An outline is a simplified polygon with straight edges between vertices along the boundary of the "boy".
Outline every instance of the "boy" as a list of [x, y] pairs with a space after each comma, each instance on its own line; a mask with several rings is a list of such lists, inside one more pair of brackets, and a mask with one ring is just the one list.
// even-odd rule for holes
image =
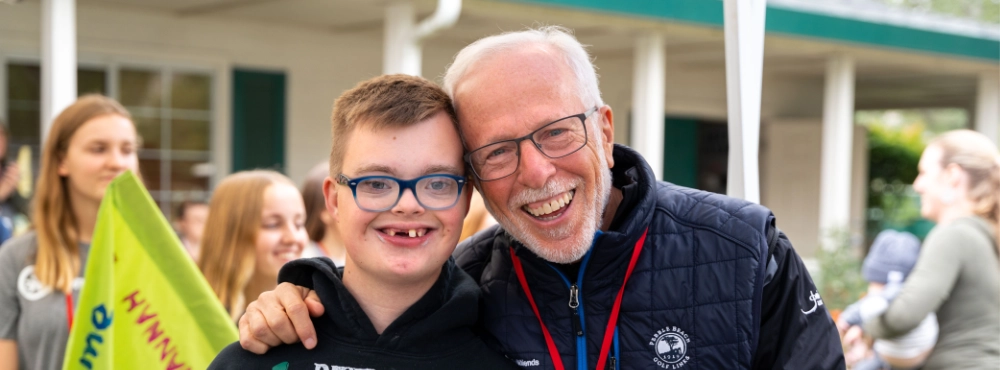
[[479, 287], [449, 259], [462, 231], [462, 223], [468, 209], [472, 187], [466, 183], [462, 146], [455, 124], [455, 113], [445, 92], [428, 80], [404, 75], [389, 75], [368, 80], [341, 95], [335, 102], [333, 116], [333, 142], [330, 159], [330, 178], [325, 179], [324, 192], [328, 211], [335, 217], [347, 251], [345, 265], [341, 271], [327, 258], [306, 259], [289, 262], [280, 272], [279, 281], [310, 287], [318, 294], [326, 312], [312, 321], [321, 339], [315, 350], [307, 350], [298, 344], [280, 346], [259, 357], [233, 343], [219, 354], [209, 369], [435, 369], [446, 368], [517, 369], [512, 362], [488, 348], [471, 330], [478, 317]]
[[[863, 262], [862, 272], [869, 285], [866, 297], [846, 308], [839, 318], [838, 325], [843, 331], [852, 326], [857, 326], [879, 315], [887, 309], [890, 301], [898, 294], [905, 279], [916, 263], [920, 248], [920, 240], [911, 233], [892, 230], [884, 230], [877, 236], [868, 255]], [[860, 359], [852, 368], [856, 370], [902, 369], [917, 368], [925, 361], [933, 349], [937, 339], [938, 327], [935, 313], [930, 313], [915, 330], [890, 340], [876, 340], [873, 347], [874, 355]], [[853, 336], [858, 334], [860, 326], [849, 333]], [[851, 342], [845, 338], [845, 343]]]
[[183, 245], [193, 259], [197, 262], [200, 257], [200, 247], [201, 241], [209, 211], [209, 207], [207, 203], [203, 201], [185, 201], [178, 207], [175, 222], [175, 227], [181, 240]]

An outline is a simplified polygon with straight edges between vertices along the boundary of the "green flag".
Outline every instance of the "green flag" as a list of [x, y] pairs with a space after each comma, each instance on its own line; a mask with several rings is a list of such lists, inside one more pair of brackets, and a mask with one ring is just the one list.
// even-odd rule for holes
[[220, 350], [238, 339], [236, 328], [198, 269], [137, 177], [129, 171], [111, 181], [101, 204], [85, 274], [85, 284], [81, 292], [62, 369], [205, 369]]

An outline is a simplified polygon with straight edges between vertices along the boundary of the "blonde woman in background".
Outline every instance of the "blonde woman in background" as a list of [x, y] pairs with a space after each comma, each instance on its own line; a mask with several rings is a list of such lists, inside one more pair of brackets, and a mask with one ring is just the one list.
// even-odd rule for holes
[[[864, 332], [877, 339], [895, 338], [916, 328], [929, 313], [936, 313], [939, 324], [938, 340], [923, 369], [1000, 369], [1000, 253], [997, 230], [1000, 225], [1000, 154], [994, 144], [984, 135], [968, 130], [958, 130], [943, 134], [928, 145], [919, 161], [919, 174], [913, 185], [921, 198], [921, 212], [924, 217], [938, 223], [925, 240], [916, 264], [896, 297], [885, 312], [863, 323]], [[849, 342], [860, 338], [844, 338]]]
[[236, 173], [225, 178], [215, 189], [210, 202], [210, 211], [202, 239], [199, 267], [212, 288], [235, 322], [244, 312], [248, 298], [253, 301], [261, 292], [275, 289], [279, 269], [287, 262], [300, 257], [307, 240], [305, 228], [305, 207], [299, 191], [288, 178], [274, 171], [255, 170]]
[[334, 218], [329, 213], [326, 208], [323, 192], [323, 184], [329, 173], [329, 165], [327, 161], [315, 166], [307, 175], [302, 188], [302, 194], [306, 207], [306, 221], [305, 225], [310, 241], [303, 253], [303, 257], [315, 257], [324, 256], [329, 258], [339, 267], [343, 267], [346, 256], [346, 251]]
[[33, 202], [33, 230], [8, 242], [0, 250], [0, 370], [23, 369], [53, 370], [61, 368], [75, 302], [83, 282], [83, 274], [100, 203], [108, 184], [118, 175], [127, 170], [138, 171], [138, 143], [136, 130], [129, 114], [118, 102], [104, 96], [88, 95], [80, 98], [56, 117], [49, 132], [41, 154], [41, 169]]

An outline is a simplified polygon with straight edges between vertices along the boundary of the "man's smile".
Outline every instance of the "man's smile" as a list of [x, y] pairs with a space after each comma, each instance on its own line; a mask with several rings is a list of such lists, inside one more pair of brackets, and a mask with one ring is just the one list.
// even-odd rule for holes
[[526, 212], [537, 218], [550, 219], [556, 216], [567, 206], [571, 203], [575, 193], [575, 189], [563, 193], [549, 200], [540, 202], [530, 203], [520, 207]]

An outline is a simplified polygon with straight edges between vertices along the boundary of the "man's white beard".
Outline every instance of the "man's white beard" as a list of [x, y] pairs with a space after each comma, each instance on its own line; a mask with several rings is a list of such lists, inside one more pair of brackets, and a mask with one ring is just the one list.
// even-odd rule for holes
[[557, 245], [545, 245], [542, 239], [528, 232], [530, 221], [521, 217], [516, 217], [512, 220], [493, 211], [488, 202], [485, 202], [487, 209], [496, 219], [503, 229], [541, 258], [550, 262], [561, 264], [569, 264], [581, 260], [591, 247], [595, 234], [603, 222], [603, 214], [609, 200], [612, 183], [612, 174], [608, 166], [603, 146], [598, 146], [598, 154], [602, 171], [602, 175], [592, 199], [584, 199], [585, 187], [581, 180], [571, 181], [559, 179], [551, 180], [541, 189], [523, 191], [512, 198], [507, 206], [511, 213], [524, 212], [519, 207], [529, 201], [550, 197], [576, 187], [576, 192], [572, 201], [574, 207], [583, 207], [573, 212], [581, 212], [584, 218], [583, 225], [579, 226], [570, 224], [557, 228], [542, 230], [548, 240], [564, 240]]

